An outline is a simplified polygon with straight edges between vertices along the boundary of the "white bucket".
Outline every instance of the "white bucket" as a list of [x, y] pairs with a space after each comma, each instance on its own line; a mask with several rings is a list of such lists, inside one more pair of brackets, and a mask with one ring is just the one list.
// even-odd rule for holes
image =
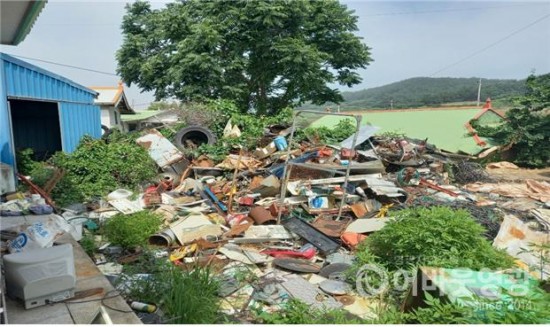
[[83, 224], [87, 222], [88, 218], [84, 217], [76, 217], [68, 220], [68, 221], [72, 228], [71, 229], [70, 233], [73, 238], [77, 241], [80, 241], [82, 238]]

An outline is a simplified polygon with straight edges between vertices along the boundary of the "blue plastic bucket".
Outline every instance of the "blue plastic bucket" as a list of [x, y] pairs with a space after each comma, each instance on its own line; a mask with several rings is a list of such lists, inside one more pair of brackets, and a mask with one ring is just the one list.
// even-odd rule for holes
[[274, 141], [275, 145], [278, 151], [282, 151], [286, 149], [288, 145], [286, 140], [283, 136], [279, 136], [274, 139]]

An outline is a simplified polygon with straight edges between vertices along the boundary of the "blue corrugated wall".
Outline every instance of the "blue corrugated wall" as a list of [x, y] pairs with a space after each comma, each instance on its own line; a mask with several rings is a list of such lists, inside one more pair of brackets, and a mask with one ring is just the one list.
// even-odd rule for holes
[[65, 78], [0, 52], [0, 161], [12, 165], [14, 161], [14, 151], [11, 138], [8, 102], [8, 97], [25, 100], [58, 102], [63, 152], [73, 152], [80, 140], [86, 134], [96, 138], [101, 136], [101, 115], [99, 106], [93, 105], [95, 92]]
[[[60, 112], [62, 139], [62, 145], [65, 152], [71, 152], [75, 150], [82, 136], [87, 134], [95, 138], [101, 137], [101, 121], [98, 106], [86, 104], [65, 103], [61, 101]], [[87, 131], [86, 133], [82, 131]]]

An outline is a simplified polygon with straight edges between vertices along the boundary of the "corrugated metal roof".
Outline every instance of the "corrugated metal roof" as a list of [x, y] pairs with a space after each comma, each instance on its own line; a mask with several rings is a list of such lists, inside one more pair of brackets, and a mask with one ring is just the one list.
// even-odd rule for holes
[[146, 111], [136, 112], [136, 114], [121, 114], [121, 120], [125, 122], [141, 121], [142, 120], [150, 118], [161, 113], [160, 111], [154, 111], [148, 110], [150, 111]]
[[47, 1], [41, 0], [20, 0], [16, 1], [0, 1], [0, 20], [1, 24], [0, 29], [0, 44], [17, 45], [24, 40], [32, 28], [37, 18], [45, 5]]
[[13, 146], [10, 123], [10, 110], [7, 103], [13, 100], [20, 100], [50, 102], [58, 103], [59, 115], [62, 143], [62, 149], [67, 152], [73, 151], [80, 140], [86, 134], [96, 138], [101, 136], [100, 109], [94, 102], [97, 92], [63, 77], [3, 53], [0, 53], [0, 149], [0, 161], [12, 165], [15, 161], [15, 150]]
[[[48, 89], [40, 86], [36, 83], [40, 82], [44, 82], [44, 78], [40, 79], [38, 75], [40, 74], [55, 80], [62, 82], [89, 94], [95, 97], [97, 92], [66, 78], [36, 66], [7, 54], [0, 52], [0, 59], [6, 63], [5, 67], [5, 71], [7, 79], [6, 84], [8, 96], [24, 96], [28, 93], [41, 93], [41, 97], [54, 92], [53, 88]], [[55, 96], [55, 99], [60, 98], [64, 98], [62, 94]], [[27, 87], [31, 90], [24, 91]]]

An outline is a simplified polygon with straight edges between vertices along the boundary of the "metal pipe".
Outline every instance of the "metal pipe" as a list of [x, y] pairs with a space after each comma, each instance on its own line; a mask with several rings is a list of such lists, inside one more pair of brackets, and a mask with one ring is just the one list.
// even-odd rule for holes
[[[336, 220], [339, 221], [340, 219], [344, 204], [347, 196], [346, 197], [346, 192], [348, 184], [348, 181], [351, 169], [351, 159], [347, 167], [346, 172], [343, 189], [344, 192], [341, 202], [340, 206]], [[351, 150], [355, 148], [359, 132], [362, 116], [360, 115], [355, 115], [356, 123], [356, 131], [353, 138]]]

